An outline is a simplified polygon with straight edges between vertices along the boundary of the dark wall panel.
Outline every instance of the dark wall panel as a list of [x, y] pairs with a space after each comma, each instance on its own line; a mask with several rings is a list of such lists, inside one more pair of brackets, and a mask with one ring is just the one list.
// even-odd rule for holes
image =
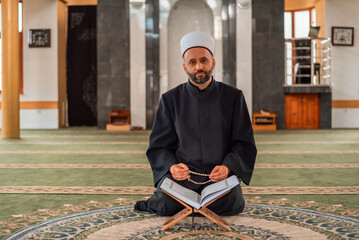
[[93, 126], [97, 125], [97, 73], [96, 67], [97, 63], [96, 54], [97, 50], [96, 35], [96, 6], [68, 6], [68, 27], [67, 50], [67, 86], [68, 108], [68, 121], [70, 126]]
[[[237, 30], [236, 21], [237, 23], [236, 16], [236, 0], [222, 0], [222, 25], [223, 47], [223, 82], [224, 82], [232, 86], [236, 87], [236, 77], [237, 79], [236, 72], [236, 36]], [[232, 12], [234, 14], [229, 14]]]
[[159, 0], [146, 0], [146, 8], [145, 13], [146, 21], [146, 129], [151, 129], [153, 124], [159, 101], [160, 77], [160, 59], [159, 22]]
[[98, 65], [98, 88], [97, 95], [98, 99], [97, 104], [98, 109], [97, 120], [97, 124], [99, 128], [105, 128], [108, 121], [108, 113], [113, 109], [130, 109], [130, 48], [129, 15], [129, 0], [123, 0], [119, 1], [115, 0], [99, 0], [97, 7], [97, 39], [98, 43], [97, 47]]
[[258, 111], [261, 109], [266, 109], [275, 112], [277, 115], [277, 128], [284, 128], [284, 95], [283, 91], [284, 75], [284, 0], [252, 0], [252, 22], [253, 26], [252, 39], [253, 89], [253, 112]]

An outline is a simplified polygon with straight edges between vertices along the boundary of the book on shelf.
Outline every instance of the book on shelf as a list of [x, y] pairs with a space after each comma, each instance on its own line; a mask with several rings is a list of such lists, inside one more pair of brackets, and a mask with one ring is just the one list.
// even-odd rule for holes
[[259, 121], [271, 121], [274, 119], [272, 118], [266, 118], [262, 117], [258, 117], [254, 120]]
[[236, 175], [235, 175], [218, 182], [208, 185], [201, 191], [201, 195], [192, 190], [184, 187], [180, 185], [172, 180], [168, 178], [165, 179], [161, 185], [160, 188], [173, 196], [194, 208], [199, 209], [218, 197], [230, 190], [239, 184], [239, 181]]

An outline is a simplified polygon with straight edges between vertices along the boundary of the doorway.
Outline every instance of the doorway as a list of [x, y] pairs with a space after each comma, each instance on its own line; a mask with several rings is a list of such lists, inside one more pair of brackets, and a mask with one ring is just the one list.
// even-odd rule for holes
[[66, 58], [67, 60], [67, 87], [68, 109], [68, 120], [69, 126], [93, 126], [97, 125], [97, 53], [96, 6], [68, 6], [68, 32]]

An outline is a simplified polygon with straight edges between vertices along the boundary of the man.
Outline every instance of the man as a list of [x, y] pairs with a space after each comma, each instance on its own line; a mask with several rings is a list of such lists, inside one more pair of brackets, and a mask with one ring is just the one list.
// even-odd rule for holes
[[[254, 167], [257, 150], [255, 145], [251, 123], [242, 91], [213, 79], [212, 74], [217, 61], [213, 58], [214, 40], [210, 34], [202, 32], [192, 32], [185, 35], [181, 40], [181, 48], [183, 60], [183, 68], [188, 76], [189, 81], [163, 94], [160, 101], [149, 142], [149, 147], [146, 153], [153, 172], [154, 186], [158, 188], [147, 201], [140, 201], [135, 204], [135, 210], [146, 211], [166, 216], [171, 216], [183, 209], [182, 205], [164, 193], [160, 188], [162, 181], [167, 177], [186, 187], [199, 193], [205, 187], [214, 182], [221, 181], [232, 175], [237, 175], [245, 184], [249, 184]], [[227, 194], [207, 207], [219, 215], [232, 215], [242, 212], [245, 204], [240, 185], [238, 185]]]

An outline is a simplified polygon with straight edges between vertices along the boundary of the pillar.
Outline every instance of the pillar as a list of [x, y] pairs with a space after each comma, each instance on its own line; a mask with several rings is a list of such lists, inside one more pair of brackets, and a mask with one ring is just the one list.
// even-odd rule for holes
[[108, 115], [112, 109], [130, 109], [131, 105], [130, 100], [130, 31], [129, 22], [130, 18], [129, 5], [129, 0], [124, 1], [112, 0], [99, 0], [97, 7], [97, 127], [105, 129], [108, 122]]
[[275, 112], [277, 116], [276, 122], [278, 129], [283, 129], [285, 124], [284, 111], [284, 97], [283, 90], [285, 66], [284, 61], [284, 8], [284, 0], [253, 0], [252, 3], [252, 82], [253, 90], [252, 94], [253, 98], [253, 112], [257, 112], [261, 109], [265, 109], [272, 112]]
[[2, 0], [1, 2], [2, 6], [1, 8], [2, 26], [3, 24], [2, 33], [2, 90], [1, 94], [2, 100], [1, 106], [2, 110], [2, 139], [15, 139], [20, 138], [20, 123], [19, 102], [20, 80], [20, 56], [19, 45], [18, 18], [18, 0]]

